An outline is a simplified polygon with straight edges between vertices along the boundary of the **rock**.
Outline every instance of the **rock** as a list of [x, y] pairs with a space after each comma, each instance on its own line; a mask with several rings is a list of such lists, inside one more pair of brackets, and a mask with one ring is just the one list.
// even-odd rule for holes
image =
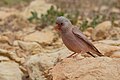
[[120, 13], [120, 10], [117, 8], [113, 7], [111, 10], [112, 13]]
[[120, 24], [120, 20], [115, 20], [113, 23], [114, 25], [119, 27]]
[[120, 49], [120, 47], [118, 46], [109, 45], [104, 43], [105, 44], [101, 43], [98, 43], [98, 42], [94, 44], [99, 51], [103, 54], [110, 57], [115, 51], [119, 51]]
[[23, 73], [22, 72], [19, 68], [19, 65], [17, 63], [11, 62], [1, 62], [0, 65], [0, 80], [22, 80]]
[[117, 58], [117, 59], [105, 57], [102, 57], [98, 58], [87, 58], [80, 60], [71, 58], [67, 59], [69, 58], [62, 60], [64, 61], [60, 62], [57, 64], [56, 65], [52, 70], [52, 72], [53, 80], [119, 80], [120, 78], [119, 73], [120, 75], [120, 59]]
[[101, 40], [97, 42], [99, 42], [105, 44], [116, 46], [120, 46], [120, 40]]
[[52, 44], [55, 46], [57, 46], [53, 48], [59, 48], [63, 46], [63, 42], [61, 38], [59, 36], [55, 41], [54, 40]]
[[92, 34], [92, 33], [94, 29], [95, 28], [90, 27], [86, 29], [86, 31]]
[[0, 42], [3, 43], [8, 43], [9, 42], [9, 38], [6, 36], [1, 36], [0, 34]]
[[16, 40], [13, 42], [13, 46], [19, 46], [18, 41], [20, 40]]
[[30, 42], [18, 41], [18, 45], [21, 46], [19, 47], [26, 51], [32, 52], [31, 53], [31, 54], [35, 54], [41, 52], [42, 50], [42, 48], [38, 43], [34, 42]]
[[120, 58], [120, 50], [114, 52], [113, 53], [110, 57], [115, 58]]
[[89, 32], [85, 31], [83, 33], [85, 36], [90, 37], [91, 35]]
[[[120, 58], [120, 40], [101, 40], [100, 42], [99, 40], [97, 45], [96, 43], [97, 48], [106, 55], [110, 57], [119, 58]], [[100, 46], [101, 46], [101, 47], [100, 48]]]
[[[73, 53], [67, 49], [68, 48], [63, 47], [62, 48], [54, 50], [50, 50], [52, 51], [48, 53], [41, 53], [31, 56], [29, 60], [28, 59], [27, 64], [36, 63], [41, 63], [41, 66], [42, 64], [45, 69], [46, 69], [50, 68], [54, 65], [58, 58], [61, 59], [65, 58], [66, 57], [71, 53]], [[30, 66], [31, 66], [31, 65], [30, 64]]]
[[54, 34], [50, 29], [46, 28], [41, 31], [36, 31], [24, 37], [24, 41], [30, 41], [42, 43], [49, 44], [52, 42], [55, 37]]
[[2, 36], [5, 36], [6, 38], [5, 40], [3, 37], [3, 41], [9, 43], [11, 45], [12, 45], [14, 40], [15, 40], [15, 35], [17, 35], [10, 31], [6, 31], [2, 33], [1, 40], [2, 42]]
[[49, 76], [49, 71], [54, 65], [60, 61], [61, 61], [61, 59], [65, 58], [69, 55], [70, 55], [71, 52], [66, 48], [61, 48], [58, 50], [53, 50], [52, 52], [46, 53], [42, 53], [31, 56], [30, 58], [26, 63], [27, 69], [28, 67], [28, 72], [30, 76], [31, 79], [33, 80], [37, 79], [41, 80], [45, 80], [47, 77], [48, 80], [52, 80], [49, 78], [52, 76]]
[[1, 7], [0, 8], [0, 19], [2, 19], [2, 20], [11, 15], [18, 14], [19, 14], [19, 11], [14, 8]]
[[107, 39], [111, 39], [118, 40], [120, 39], [120, 28], [118, 27], [112, 27], [109, 31], [108, 35], [109, 34], [107, 38]]
[[2, 21], [4, 22], [0, 23], [1, 27], [0, 31], [1, 29], [1, 32], [7, 31], [16, 32], [21, 31], [25, 28], [28, 28], [28, 25], [30, 27], [31, 26], [28, 20], [23, 18], [20, 14], [15, 14], [11, 15], [7, 17], [3, 20]]
[[93, 31], [92, 34], [91, 38], [93, 39], [91, 40], [97, 40], [106, 39], [109, 34], [108, 33], [108, 32], [111, 28], [112, 27], [112, 23], [110, 21], [106, 21], [104, 22], [103, 22], [97, 25]]
[[[8, 60], [9, 59], [18, 63], [23, 63], [24, 62], [24, 58], [19, 58], [16, 54], [16, 53], [2, 49], [0, 49], [0, 55], [5, 57], [4, 58], [4, 59], [2, 58], [4, 57], [0, 57], [3, 59], [0, 60], [2, 60], [6, 59], [5, 60]], [[6, 58], [6, 57], [7, 57], [8, 58]]]
[[91, 27], [88, 28], [82, 33], [88, 37], [91, 37], [92, 33], [94, 29]]
[[32, 1], [28, 7], [22, 12], [22, 15], [26, 18], [32, 17], [31, 16], [31, 11], [36, 12], [38, 13], [38, 17], [42, 16], [40, 15], [46, 13], [48, 9], [53, 5], [49, 3], [48, 3], [44, 0], [35, 0], [33, 1]]
[[[20, 36], [21, 37], [19, 34], [20, 31], [22, 31], [22, 35], [26, 32], [23, 32], [23, 29], [26, 28], [30, 28], [32, 26], [28, 20], [23, 17], [20, 13], [21, 12], [13, 8], [6, 8], [0, 7], [0, 31], [1, 35], [6, 32], [8, 32], [8, 36], [7, 36], [9, 39], [10, 45], [12, 42], [14, 37], [17, 38]], [[4, 36], [6, 36], [5, 34]]]
[[9, 61], [10, 59], [8, 57], [4, 56], [0, 56], [0, 61]]
[[110, 7], [103, 5], [105, 6], [101, 6], [100, 9], [100, 11], [104, 11], [108, 9]]

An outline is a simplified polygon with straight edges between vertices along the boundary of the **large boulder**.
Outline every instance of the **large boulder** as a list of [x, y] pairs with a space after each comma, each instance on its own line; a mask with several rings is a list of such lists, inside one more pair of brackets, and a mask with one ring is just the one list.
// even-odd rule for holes
[[65, 48], [60, 48], [59, 50], [55, 49], [57, 50], [52, 50], [52, 52], [48, 53], [42, 53], [31, 56], [30, 59], [28, 59], [27, 63], [26, 61], [26, 66], [28, 70], [28, 74], [29, 74], [31, 79], [34, 80], [36, 79], [41, 80], [46, 80], [47, 77], [48, 80], [52, 80], [50, 78], [52, 77], [49, 75], [49, 71], [52, 67], [53, 69], [53, 66], [64, 58], [65, 58], [69, 55], [70, 55], [71, 52], [67, 49]]
[[93, 31], [92, 34], [91, 38], [92, 36], [92, 40], [99, 40], [106, 39], [109, 34], [108, 33], [108, 32], [111, 28], [112, 27], [112, 23], [110, 21], [107, 21], [103, 22], [97, 25]]
[[52, 70], [52, 72], [53, 80], [119, 80], [120, 78], [120, 67], [119, 69], [120, 65], [120, 59], [117, 58], [117, 59], [105, 57], [102, 57], [98, 58], [85, 58], [81, 60], [80, 58], [80, 60], [71, 58], [67, 59], [65, 59], [61, 62], [58, 63]]

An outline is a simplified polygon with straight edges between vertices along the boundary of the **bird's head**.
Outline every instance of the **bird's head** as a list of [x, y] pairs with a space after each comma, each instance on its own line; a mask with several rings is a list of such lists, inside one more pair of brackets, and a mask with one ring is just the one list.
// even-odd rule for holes
[[57, 29], [60, 31], [67, 31], [65, 30], [69, 29], [69, 26], [70, 28], [72, 24], [71, 24], [70, 20], [65, 17], [61, 16], [59, 17], [57, 17], [56, 22], [57, 25], [56, 28]]

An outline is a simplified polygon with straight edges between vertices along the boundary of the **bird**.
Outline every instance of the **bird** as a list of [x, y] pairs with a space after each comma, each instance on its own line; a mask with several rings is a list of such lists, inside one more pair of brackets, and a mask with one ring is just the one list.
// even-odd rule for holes
[[97, 48], [92, 44], [82, 32], [83, 31], [80, 31], [78, 27], [73, 25], [69, 19], [63, 16], [60, 16], [56, 18], [56, 24], [55, 29], [57, 29], [61, 36], [63, 42], [67, 48], [73, 52], [75, 52], [67, 57], [68, 58], [69, 58], [76, 55], [76, 57], [79, 53], [82, 54], [87, 53], [93, 57], [97, 57], [96, 56], [92, 54], [95, 54], [99, 56], [104, 56], [103, 54], [99, 52]]

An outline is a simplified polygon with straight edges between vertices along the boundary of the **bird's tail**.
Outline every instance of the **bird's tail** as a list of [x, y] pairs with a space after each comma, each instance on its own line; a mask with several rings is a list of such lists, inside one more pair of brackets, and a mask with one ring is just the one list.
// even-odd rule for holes
[[[102, 53], [98, 52], [93, 52], [95, 53], [99, 56], [101, 57], [104, 56]], [[89, 52], [86, 53], [88, 54], [95, 58], [96, 56]]]
[[98, 51], [92, 52], [94, 53], [101, 57], [104, 56], [102, 53], [97, 50]]
[[[97, 57], [93, 55], [94, 53], [95, 54], [101, 57], [104, 56], [101, 52], [97, 51], [99, 50], [95, 48], [96, 49], [89, 51], [91, 52], [87, 52], [88, 54], [94, 57]], [[89, 53], [92, 52], [93, 54]]]
[[89, 52], [85, 52], [95, 58], [97, 56], [95, 56]]

